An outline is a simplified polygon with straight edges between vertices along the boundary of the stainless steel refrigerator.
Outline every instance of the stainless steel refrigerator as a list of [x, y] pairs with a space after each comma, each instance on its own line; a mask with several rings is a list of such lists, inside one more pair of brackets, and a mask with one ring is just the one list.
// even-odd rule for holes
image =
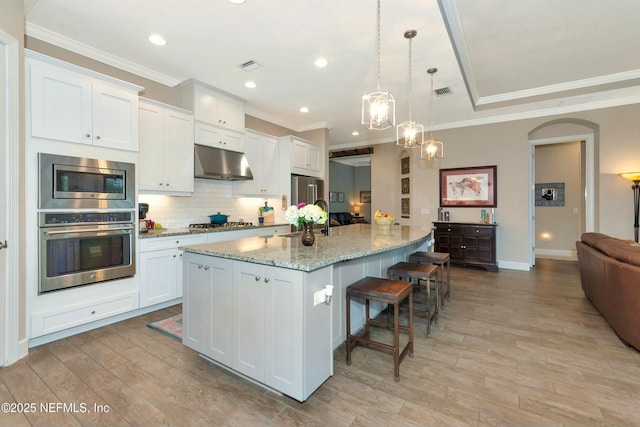
[[324, 180], [304, 176], [292, 175], [291, 184], [291, 204], [295, 205], [301, 203], [314, 204], [319, 199], [324, 199]]

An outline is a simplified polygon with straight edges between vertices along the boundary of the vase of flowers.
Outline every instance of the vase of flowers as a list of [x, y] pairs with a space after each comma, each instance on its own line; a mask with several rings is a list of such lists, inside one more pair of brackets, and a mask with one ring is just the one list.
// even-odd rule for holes
[[324, 225], [327, 220], [327, 213], [323, 209], [316, 205], [302, 203], [290, 206], [285, 213], [285, 220], [290, 224], [295, 225], [303, 230], [301, 238], [303, 245], [308, 246], [312, 246], [315, 241], [315, 235], [313, 229], [314, 224]]

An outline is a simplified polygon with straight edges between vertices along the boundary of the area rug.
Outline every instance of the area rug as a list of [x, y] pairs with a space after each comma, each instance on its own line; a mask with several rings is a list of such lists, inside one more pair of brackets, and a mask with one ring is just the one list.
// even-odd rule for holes
[[182, 313], [174, 315], [152, 322], [148, 323], [147, 326], [153, 329], [161, 332], [179, 341], [182, 341], [182, 334], [183, 330], [182, 319]]

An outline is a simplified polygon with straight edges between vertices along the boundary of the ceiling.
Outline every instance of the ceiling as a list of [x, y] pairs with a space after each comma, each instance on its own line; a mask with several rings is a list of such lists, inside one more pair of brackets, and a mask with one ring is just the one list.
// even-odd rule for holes
[[[249, 0], [239, 6], [226, 0], [192, 0], [183, 3], [172, 0], [25, 0], [26, 34], [172, 87], [191, 77], [247, 100], [247, 114], [299, 131], [328, 127], [331, 148], [357, 147], [395, 140], [395, 130], [369, 131], [361, 126], [361, 95], [376, 91], [376, 0], [271, 0], [267, 1]], [[452, 93], [433, 98], [433, 130], [543, 116], [640, 102], [640, 24], [640, 1], [634, 0], [439, 0], [383, 0], [381, 8], [381, 90], [388, 90], [395, 96], [397, 123], [409, 120], [409, 43], [402, 34], [411, 28], [418, 31], [412, 42], [412, 118], [429, 128], [429, 80], [426, 69], [437, 66], [433, 89], [448, 87]], [[159, 48], [146, 40], [151, 33], [161, 33], [168, 45]], [[312, 64], [319, 55], [328, 59], [328, 66], [321, 69]], [[261, 67], [247, 72], [240, 65], [248, 61], [256, 61]], [[256, 81], [254, 90], [243, 87], [246, 80]], [[309, 113], [298, 112], [301, 106], [308, 107]]]

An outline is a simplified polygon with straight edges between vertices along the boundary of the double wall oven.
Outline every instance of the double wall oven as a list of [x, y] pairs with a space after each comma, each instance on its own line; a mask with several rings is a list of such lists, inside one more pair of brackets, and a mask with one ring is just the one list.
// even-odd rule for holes
[[135, 165], [128, 163], [39, 153], [39, 209], [38, 216], [39, 238], [39, 293], [48, 292], [133, 276], [135, 272], [135, 234], [137, 217], [135, 213]]

